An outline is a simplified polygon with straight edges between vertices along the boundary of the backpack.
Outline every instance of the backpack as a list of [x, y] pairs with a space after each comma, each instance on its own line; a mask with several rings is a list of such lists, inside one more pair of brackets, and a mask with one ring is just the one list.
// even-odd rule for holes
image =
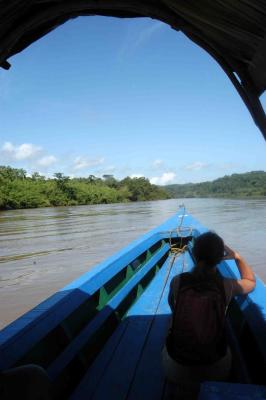
[[167, 338], [166, 345], [169, 355], [178, 362], [187, 365], [192, 365], [209, 364], [215, 362], [225, 355], [226, 351], [225, 325], [226, 303], [225, 293], [222, 278], [218, 277], [208, 282], [196, 279], [192, 274], [188, 273], [180, 274], [180, 281], [179, 288], [174, 308], [171, 328]]

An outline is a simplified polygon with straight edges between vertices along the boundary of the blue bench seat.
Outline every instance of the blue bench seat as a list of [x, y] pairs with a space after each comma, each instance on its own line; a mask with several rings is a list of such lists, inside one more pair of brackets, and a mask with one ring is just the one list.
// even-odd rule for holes
[[266, 386], [255, 385], [226, 382], [206, 382], [201, 385], [200, 393], [198, 399], [199, 400], [249, 400], [253, 399], [260, 400], [266, 399]]

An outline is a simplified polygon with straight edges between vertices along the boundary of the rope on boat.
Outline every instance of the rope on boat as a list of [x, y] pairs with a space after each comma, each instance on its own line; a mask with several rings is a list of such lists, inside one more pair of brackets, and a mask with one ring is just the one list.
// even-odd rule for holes
[[[185, 259], [184, 254], [187, 248], [187, 245], [183, 245], [183, 239], [182, 232], [187, 231], [189, 231], [191, 236], [193, 229], [191, 226], [184, 227], [183, 224], [184, 219], [186, 212], [185, 206], [184, 204], [180, 206], [180, 208], [182, 207], [183, 208], [183, 212], [181, 215], [179, 226], [175, 229], [171, 231], [170, 232], [169, 240], [170, 248], [170, 253], [174, 255], [173, 261], [171, 264], [171, 269], [173, 265], [176, 257], [182, 254], [183, 254], [182, 268], [182, 272], [184, 272], [185, 266]], [[176, 244], [172, 244], [172, 234], [176, 232], [178, 234], [176, 235], [180, 237], [180, 243], [178, 247]]]
[[[185, 253], [187, 246], [188, 245], [185, 245], [181, 247], [180, 248], [175, 245], [170, 245], [170, 251], [171, 257], [169, 260], [169, 264], [167, 269], [165, 279], [164, 281], [163, 292], [165, 287], [169, 276], [175, 261], [177, 256], [181, 256], [180, 255]], [[182, 268], [182, 273], [184, 270], [184, 257], [183, 259]]]
[[173, 256], [173, 265], [176, 258], [177, 257], [183, 255], [182, 258], [182, 273], [184, 272], [185, 266], [185, 254], [187, 247], [187, 245], [185, 245], [178, 247], [176, 245], [172, 245], [170, 248], [170, 252]]
[[[165, 285], [167, 281], [175, 261], [176, 257], [182, 255], [180, 254], [184, 254], [187, 248], [187, 245], [183, 245], [182, 241], [183, 239], [182, 235], [180, 235], [179, 235], [180, 239], [180, 244], [178, 247], [177, 245], [172, 243], [172, 235], [175, 231], [177, 234], [181, 234], [181, 230], [183, 222], [185, 211], [185, 207], [180, 221], [180, 222], [179, 226], [175, 229], [170, 231], [169, 240], [170, 249], [170, 253], [172, 256], [169, 261], [169, 266], [166, 274], [165, 283]], [[182, 272], [184, 271], [185, 265], [185, 260], [183, 256], [182, 267]], [[192, 230], [192, 227], [187, 227]]]

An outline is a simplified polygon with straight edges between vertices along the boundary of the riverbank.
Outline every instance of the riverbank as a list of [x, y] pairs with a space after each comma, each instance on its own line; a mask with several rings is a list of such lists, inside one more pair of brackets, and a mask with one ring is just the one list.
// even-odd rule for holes
[[25, 171], [21, 169], [16, 169], [9, 167], [0, 167], [0, 209], [4, 210], [66, 206], [103, 204], [122, 203], [139, 201], [162, 200], [170, 197], [163, 188], [152, 184], [145, 178], [133, 178], [127, 177], [120, 181], [116, 180], [112, 175], [105, 175], [102, 179], [91, 175], [86, 178], [71, 178], [60, 173], [55, 173], [53, 179], [48, 179], [36, 173], [29, 177]]
[[266, 198], [266, 172], [262, 171], [254, 171], [241, 174], [234, 174], [211, 181], [196, 183], [178, 184], [168, 185], [164, 187], [170, 197], [179, 198], [224, 198], [247, 199]]
[[71, 178], [60, 173], [55, 173], [53, 178], [46, 178], [35, 172], [29, 177], [25, 170], [8, 167], [0, 166], [0, 210], [8, 210], [65, 206], [108, 204], [170, 199], [175, 198], [183, 199], [194, 198], [251, 199], [266, 199], [266, 171], [256, 171], [243, 174], [235, 174], [218, 179], [211, 182], [180, 184], [161, 186], [151, 184], [147, 178], [133, 178], [127, 177], [119, 181], [111, 175], [104, 175], [102, 179], [91, 175], [85, 178]]

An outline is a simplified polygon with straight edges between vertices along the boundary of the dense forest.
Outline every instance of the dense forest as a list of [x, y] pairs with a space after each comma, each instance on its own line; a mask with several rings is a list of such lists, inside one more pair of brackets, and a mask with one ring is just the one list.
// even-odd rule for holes
[[116, 179], [111, 175], [105, 175], [101, 178], [90, 175], [85, 178], [71, 178], [59, 172], [54, 174], [54, 178], [46, 178], [40, 175], [36, 172], [29, 177], [24, 169], [18, 169], [7, 166], [0, 166], [0, 209], [36, 208], [41, 207], [75, 205], [98, 204], [165, 199], [172, 198], [215, 197], [243, 198], [258, 197], [266, 197], [266, 172], [262, 171], [257, 171], [223, 177], [210, 182], [166, 185], [168, 186], [161, 187], [151, 184], [147, 178], [133, 178], [127, 177], [120, 181]]
[[96, 177], [92, 174], [86, 178], [76, 178], [72, 179], [59, 172], [54, 174], [54, 179], [48, 179], [35, 172], [29, 178], [25, 170], [12, 168], [8, 166], [0, 166], [0, 209], [32, 208], [54, 206], [97, 204], [124, 202], [152, 200], [156, 200], [170, 198], [164, 189], [150, 183], [148, 179], [144, 178], [134, 178], [126, 177], [125, 179], [118, 181], [111, 175], [104, 175], [102, 179]]
[[241, 174], [234, 174], [211, 181], [200, 183], [176, 184], [164, 186], [165, 189], [169, 194], [171, 198], [215, 197], [239, 198], [262, 197], [266, 197], [266, 172], [262, 171], [255, 171]]

